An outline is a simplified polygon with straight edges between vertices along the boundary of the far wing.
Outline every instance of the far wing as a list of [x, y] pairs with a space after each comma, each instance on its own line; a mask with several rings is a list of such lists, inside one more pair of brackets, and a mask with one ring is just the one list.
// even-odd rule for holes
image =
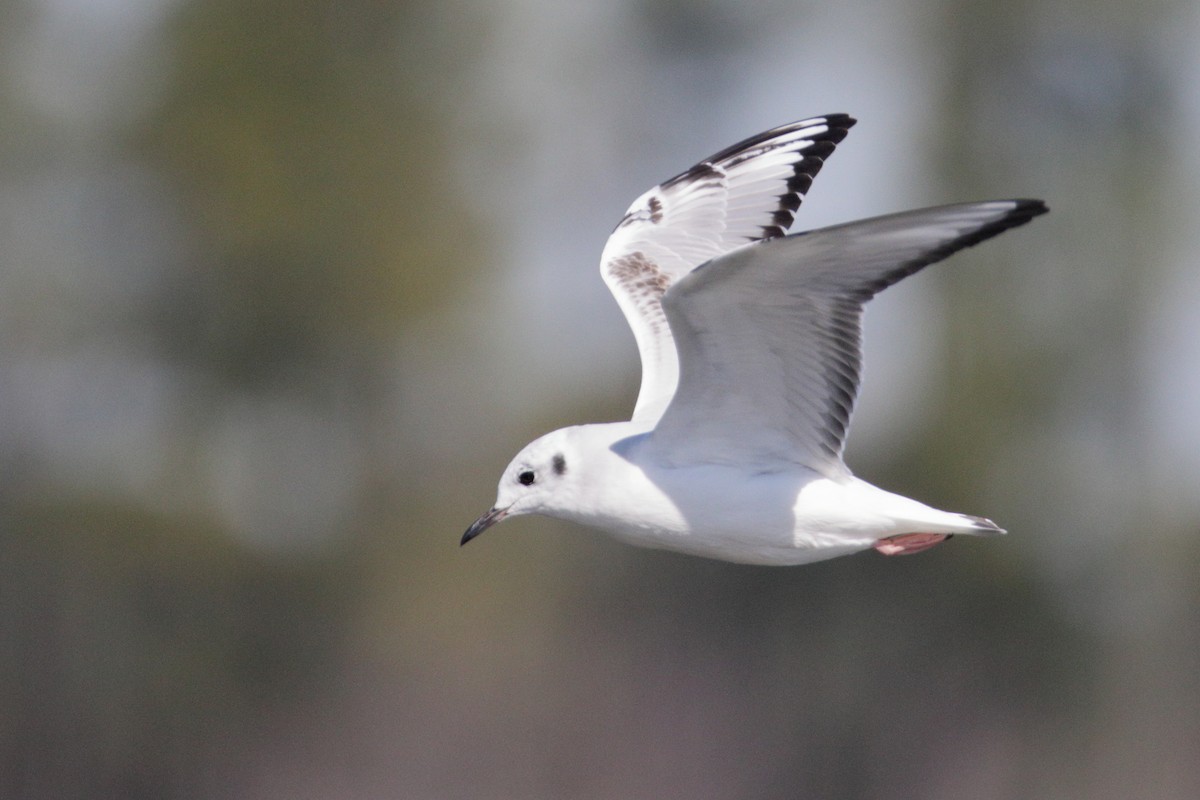
[[640, 196], [632, 205], [608, 240], [601, 259], [601, 273], [625, 315], [637, 342], [644, 372], [633, 419], [653, 421], [657, 419], [675, 391], [678, 371], [674, 345], [659, 300], [671, 285], [699, 265], [749, 242], [784, 236], [813, 178], [856, 120], [840, 113], [797, 122], [758, 134], [716, 154]]
[[678, 351], [680, 367], [679, 388], [647, 443], [653, 456], [665, 464], [729, 463], [763, 466], [801, 464], [830, 476], [845, 473], [842, 451], [859, 385], [861, 358], [861, 320], [864, 303], [878, 292], [934, 262], [1026, 222], [1048, 209], [1037, 200], [1009, 200], [956, 205], [895, 214], [748, 245], [710, 262], [681, 280], [662, 300]]

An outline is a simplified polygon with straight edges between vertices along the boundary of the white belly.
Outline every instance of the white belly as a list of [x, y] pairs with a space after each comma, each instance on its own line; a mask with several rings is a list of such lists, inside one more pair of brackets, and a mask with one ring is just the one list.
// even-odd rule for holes
[[735, 562], [768, 565], [797, 565], [828, 559], [870, 548], [881, 538], [912, 532], [968, 532], [962, 518], [879, 489], [851, 476], [842, 481], [828, 479], [806, 469], [753, 475], [732, 467], [706, 466], [677, 469], [639, 469], [628, 463], [629, 474], [626, 479], [609, 485], [615, 489], [598, 493], [587, 515], [568, 515], [576, 521], [599, 528], [633, 545], [672, 550]]

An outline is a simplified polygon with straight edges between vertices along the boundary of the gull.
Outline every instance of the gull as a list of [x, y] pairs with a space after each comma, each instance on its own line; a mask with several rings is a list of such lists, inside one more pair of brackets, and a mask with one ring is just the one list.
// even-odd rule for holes
[[831, 114], [784, 125], [736, 143], [645, 193], [631, 205], [604, 247], [600, 269], [636, 338], [642, 367], [641, 387], [630, 421], [571, 426], [544, 435], [523, 448], [502, 473], [495, 505], [467, 528], [462, 545], [504, 519], [535, 513], [597, 528], [631, 544], [748, 564], [799, 565], [871, 549], [889, 556], [921, 552], [956, 534], [993, 535], [1005, 532], [989, 519], [939, 510], [855, 478], [843, 461], [844, 445], [860, 381], [862, 318], [865, 303], [882, 290], [921, 269], [1048, 211], [1042, 201], [1020, 199], [965, 203], [898, 213], [787, 236], [795, 214], [817, 173], [856, 121], [846, 114]]

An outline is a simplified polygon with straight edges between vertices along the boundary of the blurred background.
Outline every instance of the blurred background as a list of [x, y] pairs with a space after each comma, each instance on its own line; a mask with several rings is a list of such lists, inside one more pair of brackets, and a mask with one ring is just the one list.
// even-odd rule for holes
[[[1200, 5], [1187, 2], [841, 2], [622, 0], [606, 3], [326, 0], [6, 0], [0, 7], [0, 798], [1197, 798], [1200, 790], [1200, 136]], [[559, 425], [628, 417], [640, 378], [633, 340], [596, 270], [604, 240], [634, 196], [718, 149], [775, 124], [833, 111], [861, 120], [813, 186], [797, 229], [925, 205], [989, 198], [1044, 197], [1053, 213], [891, 289], [868, 310], [865, 385], [848, 461], [866, 479], [933, 505], [996, 518], [1008, 538], [956, 541], [909, 560], [866, 554], [802, 568], [752, 568], [630, 548], [569, 525], [530, 518], [508, 523], [460, 551], [461, 531], [492, 503], [500, 470], [526, 441]]]

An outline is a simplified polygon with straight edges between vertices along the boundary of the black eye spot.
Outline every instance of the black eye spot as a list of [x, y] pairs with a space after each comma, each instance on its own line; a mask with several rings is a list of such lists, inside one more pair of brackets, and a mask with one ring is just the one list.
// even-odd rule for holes
[[525, 470], [518, 474], [518, 482], [525, 486], [529, 486], [535, 482], [535, 473], [530, 470]]

